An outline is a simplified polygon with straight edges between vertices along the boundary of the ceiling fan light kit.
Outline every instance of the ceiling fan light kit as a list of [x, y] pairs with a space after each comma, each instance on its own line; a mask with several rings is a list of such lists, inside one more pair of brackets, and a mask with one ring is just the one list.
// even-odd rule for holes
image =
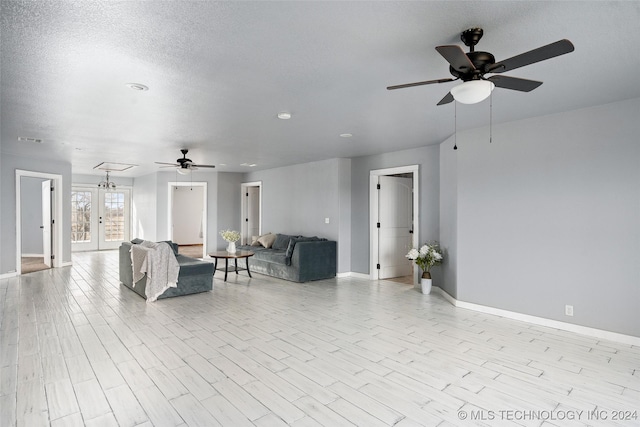
[[481, 102], [490, 96], [495, 86], [493, 82], [486, 80], [471, 80], [454, 87], [450, 91], [454, 99], [459, 102], [465, 104], [473, 104]]

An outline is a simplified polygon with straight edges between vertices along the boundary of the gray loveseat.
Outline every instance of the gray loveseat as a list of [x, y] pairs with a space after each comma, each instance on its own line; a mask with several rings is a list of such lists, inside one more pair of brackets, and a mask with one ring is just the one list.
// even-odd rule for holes
[[249, 261], [251, 271], [295, 282], [304, 282], [335, 277], [337, 269], [337, 242], [315, 237], [294, 236], [282, 234], [278, 234], [271, 248], [266, 248], [262, 246], [242, 245], [237, 248], [251, 251], [256, 254]]
[[[177, 260], [180, 266], [180, 270], [176, 289], [170, 286], [158, 299], [166, 298], [196, 293], [210, 291], [213, 289], [213, 264], [209, 262], [188, 257], [178, 254], [178, 245], [172, 242], [166, 242], [171, 245]], [[119, 274], [120, 282], [138, 294], [146, 299], [147, 297], [145, 292], [147, 279], [146, 275], [133, 286], [133, 273], [131, 255], [131, 242], [123, 242], [119, 249]]]

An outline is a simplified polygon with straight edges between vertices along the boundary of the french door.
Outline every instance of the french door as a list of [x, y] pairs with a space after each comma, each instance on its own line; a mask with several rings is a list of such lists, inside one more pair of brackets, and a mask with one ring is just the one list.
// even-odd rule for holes
[[108, 190], [89, 187], [73, 186], [72, 191], [72, 229], [71, 238], [73, 251], [116, 249], [122, 242], [130, 239], [130, 189], [124, 189]]

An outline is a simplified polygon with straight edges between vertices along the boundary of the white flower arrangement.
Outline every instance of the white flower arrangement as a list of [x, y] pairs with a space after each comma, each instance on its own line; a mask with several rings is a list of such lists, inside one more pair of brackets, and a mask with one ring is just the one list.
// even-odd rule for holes
[[234, 230], [223, 230], [219, 232], [221, 233], [220, 234], [225, 241], [230, 242], [235, 242], [241, 239], [239, 238], [241, 237], [239, 232]]
[[408, 259], [412, 260], [425, 272], [429, 272], [432, 266], [442, 263], [443, 255], [437, 242], [428, 243], [419, 248], [420, 249], [413, 248], [408, 252], [406, 256]]

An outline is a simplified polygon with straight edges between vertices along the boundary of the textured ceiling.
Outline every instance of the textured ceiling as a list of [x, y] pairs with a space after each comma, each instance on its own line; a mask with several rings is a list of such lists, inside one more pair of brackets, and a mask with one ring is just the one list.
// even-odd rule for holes
[[[577, 48], [573, 53], [504, 74], [545, 82], [530, 94], [498, 89], [493, 94], [493, 121], [497, 123], [592, 106], [640, 96], [640, 52], [636, 38], [640, 25], [640, 2], [544, 2], [540, 1], [408, 2], [195, 2], [1, 1], [1, 152], [71, 161], [74, 173], [93, 173], [93, 167], [102, 162], [126, 162], [140, 165], [117, 175], [137, 176], [158, 170], [153, 161], [171, 162], [180, 156], [179, 148], [189, 148], [191, 160], [217, 165], [218, 171], [247, 171], [243, 163], [256, 163], [262, 169], [329, 158], [367, 155], [439, 143], [453, 134], [453, 105], [435, 106], [455, 83], [386, 91], [387, 85], [449, 77], [448, 65], [433, 47], [444, 44], [460, 44], [459, 32], [479, 25], [486, 33], [476, 49], [492, 52], [498, 61], [567, 37]], [[459, 130], [488, 125], [489, 102], [469, 106], [458, 105]], [[124, 85], [132, 81], [149, 86], [149, 92], [135, 92]], [[275, 118], [279, 110], [293, 113], [288, 122]], [[18, 142], [17, 137], [43, 138], [44, 143]], [[352, 133], [353, 138], [339, 138], [341, 133]]]

